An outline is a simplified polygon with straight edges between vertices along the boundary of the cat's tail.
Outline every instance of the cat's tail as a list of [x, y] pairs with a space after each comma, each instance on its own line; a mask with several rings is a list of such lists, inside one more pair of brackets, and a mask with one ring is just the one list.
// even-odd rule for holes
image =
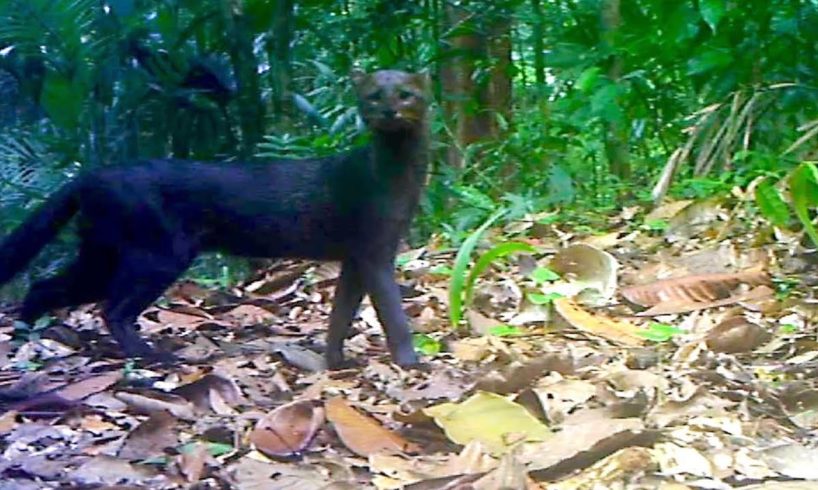
[[59, 231], [79, 209], [79, 184], [75, 181], [65, 185], [53, 195], [48, 198], [44, 204], [16, 229], [0, 242], [0, 284], [6, 283], [27, 266], [30, 262], [48, 242], [54, 239]]

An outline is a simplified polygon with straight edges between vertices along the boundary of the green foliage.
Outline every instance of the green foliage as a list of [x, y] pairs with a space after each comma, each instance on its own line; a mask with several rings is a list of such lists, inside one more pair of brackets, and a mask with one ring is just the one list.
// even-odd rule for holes
[[442, 350], [442, 346], [440, 342], [431, 336], [424, 334], [413, 334], [413, 344], [416, 350], [427, 356], [433, 356], [439, 354]]
[[683, 330], [671, 325], [653, 322], [649, 326], [648, 328], [637, 332], [640, 336], [648, 340], [656, 342], [666, 342], [679, 335], [684, 333]]
[[518, 327], [507, 325], [500, 325], [490, 329], [489, 332], [490, 335], [501, 337], [508, 337], [524, 335], [526, 333]]
[[533, 304], [538, 305], [544, 305], [551, 304], [555, 300], [564, 296], [558, 293], [550, 293], [546, 294], [534, 292], [529, 292], [526, 296], [528, 300]]
[[787, 226], [790, 216], [789, 208], [778, 190], [767, 177], [757, 185], [755, 192], [755, 200], [763, 216], [777, 226], [782, 227]]
[[805, 162], [795, 169], [788, 181], [790, 188], [792, 202], [792, 206], [796, 215], [815, 246], [818, 246], [818, 232], [812, 222], [810, 214], [810, 209], [818, 205], [818, 170], [813, 163]]
[[482, 275], [489, 266], [500, 258], [516, 253], [533, 253], [537, 250], [529, 244], [519, 242], [507, 242], [496, 245], [481, 255], [474, 264], [466, 279], [464, 286], [464, 290], [465, 298], [464, 303], [467, 307], [472, 299], [475, 282], [480, 275]]
[[560, 275], [548, 268], [540, 266], [536, 268], [531, 272], [530, 277], [536, 282], [540, 284], [553, 281], [560, 279]]
[[449, 317], [450, 323], [454, 328], [458, 328], [462, 317], [464, 305], [464, 301], [466, 297], [467, 271], [471, 258], [473, 252], [485, 232], [493, 223], [507, 213], [504, 209], [491, 216], [462, 243], [456, 255], [449, 287]]

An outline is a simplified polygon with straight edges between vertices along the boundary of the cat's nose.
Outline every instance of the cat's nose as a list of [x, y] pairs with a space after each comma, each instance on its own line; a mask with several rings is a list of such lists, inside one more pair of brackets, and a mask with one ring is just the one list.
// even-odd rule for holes
[[382, 111], [382, 115], [387, 118], [393, 118], [396, 116], [397, 112], [393, 109], [385, 109]]

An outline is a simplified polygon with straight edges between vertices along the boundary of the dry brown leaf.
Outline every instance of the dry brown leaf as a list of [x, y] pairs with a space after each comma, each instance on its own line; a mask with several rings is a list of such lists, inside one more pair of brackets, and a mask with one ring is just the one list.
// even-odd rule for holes
[[739, 293], [726, 298], [710, 302], [692, 302], [684, 300], [672, 300], [659, 304], [637, 314], [636, 316], [647, 317], [690, 312], [705, 309], [731, 305], [737, 303], [754, 302], [772, 298], [775, 292], [769, 287], [764, 285], [760, 285], [748, 291]]
[[55, 394], [67, 400], [74, 401], [81, 400], [93, 394], [103, 391], [112, 386], [121, 379], [122, 375], [120, 371], [115, 371], [91, 377], [68, 385], [55, 391]]
[[601, 419], [575, 425], [565, 426], [561, 432], [555, 433], [553, 437], [542, 443], [529, 443], [524, 445], [519, 455], [528, 465], [529, 470], [536, 470], [539, 474], [554, 478], [549, 472], [552, 467], [559, 468], [560, 474], [587, 467], [608, 454], [631, 445], [639, 436], [645, 427], [643, 422], [637, 418], [621, 419]]
[[749, 352], [769, 341], [772, 336], [767, 330], [757, 324], [752, 322], [742, 316], [738, 316], [724, 320], [708, 332], [705, 341], [709, 349], [715, 352], [732, 353]]
[[68, 480], [74, 482], [85, 485], [125, 485], [130, 484], [137, 485], [156, 484], [155, 488], [164, 487], [158, 479], [165, 480], [153, 468], [146, 465], [135, 465], [125, 460], [103, 455], [99, 455], [87, 461], [67, 475]]
[[151, 414], [158, 412], [168, 412], [176, 417], [187, 420], [192, 420], [196, 419], [195, 410], [193, 404], [178, 395], [156, 391], [146, 391], [141, 393], [127, 392], [120, 392], [115, 395], [118, 399], [126, 403], [132, 408], [140, 413]]
[[549, 485], [549, 490], [593, 490], [599, 488], [616, 488], [629, 481], [635, 476], [647, 471], [656, 470], [658, 466], [649, 449], [638, 447], [628, 447], [620, 450], [597, 462], [590, 467], [571, 477]]
[[324, 410], [309, 400], [300, 400], [283, 405], [272, 411], [259, 421], [250, 435], [250, 441], [256, 449], [268, 456], [275, 457], [288, 457], [296, 455], [305, 449], [310, 443], [324, 422]]
[[212, 393], [216, 392], [224, 402], [231, 406], [237, 404], [241, 399], [241, 393], [237, 385], [233, 381], [221, 376], [214, 374], [209, 374], [191, 383], [177, 387], [172, 393], [182, 397], [190, 402], [201, 410], [211, 410], [216, 411], [212, 401]]
[[178, 445], [178, 439], [175, 431], [176, 419], [170, 413], [162, 411], [154, 413], [146, 420], [137, 426], [126, 438], [117, 455], [120, 458], [130, 460], [142, 460], [163, 455], [166, 448]]
[[203, 476], [206, 464], [209, 458], [208, 450], [206, 445], [197, 442], [191, 449], [179, 455], [176, 460], [180, 472], [185, 478], [188, 483], [194, 483], [199, 481]]
[[353, 452], [364, 457], [374, 454], [414, 453], [420, 450], [418, 446], [406, 440], [400, 436], [386, 429], [374, 419], [361, 413], [347, 403], [344, 399], [338, 397], [328, 400], [325, 404], [327, 418], [333, 425], [343, 443]]
[[610, 341], [629, 346], [640, 346], [645, 340], [637, 334], [642, 329], [627, 321], [614, 319], [600, 314], [592, 314], [582, 308], [575, 302], [568, 298], [559, 298], [554, 301], [555, 311], [567, 324], [583, 332], [604, 338]]
[[736, 273], [718, 274], [701, 274], [661, 280], [645, 285], [632, 286], [621, 289], [620, 293], [630, 303], [644, 307], [650, 307], [668, 302], [707, 303], [728, 298], [734, 295], [737, 289], [743, 285], [750, 286], [764, 285], [769, 284], [769, 278], [766, 272], [759, 270], [748, 270]]

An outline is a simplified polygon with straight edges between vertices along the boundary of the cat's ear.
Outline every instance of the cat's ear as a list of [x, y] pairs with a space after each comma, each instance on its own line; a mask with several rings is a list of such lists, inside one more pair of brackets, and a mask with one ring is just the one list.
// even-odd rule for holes
[[350, 73], [350, 79], [352, 80], [353, 84], [356, 88], [361, 86], [367, 79], [369, 75], [362, 70], [355, 67]]

